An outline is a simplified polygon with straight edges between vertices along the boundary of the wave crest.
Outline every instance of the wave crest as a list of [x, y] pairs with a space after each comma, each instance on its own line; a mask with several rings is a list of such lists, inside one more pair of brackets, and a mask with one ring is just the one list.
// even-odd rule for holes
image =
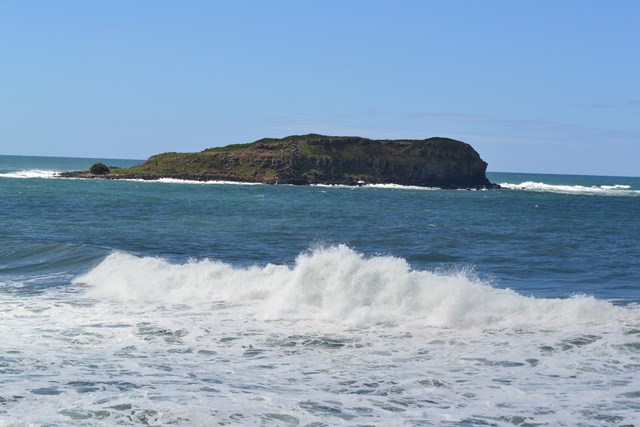
[[631, 186], [622, 184], [593, 186], [571, 185], [561, 185], [549, 184], [542, 182], [527, 181], [519, 184], [507, 183], [501, 183], [500, 186], [507, 189], [543, 192], [548, 192], [570, 194], [610, 195], [627, 196], [640, 196], [640, 191], [631, 189]]
[[537, 327], [553, 328], [571, 325], [615, 321], [638, 320], [638, 310], [624, 308], [587, 296], [577, 296], [567, 299], [547, 299], [522, 296], [511, 290], [495, 288], [466, 271], [444, 273], [412, 269], [404, 259], [390, 256], [366, 257], [343, 245], [317, 249], [299, 255], [293, 266], [269, 264], [263, 267], [237, 268], [223, 262], [212, 260], [193, 261], [183, 264], [174, 264], [158, 258], [141, 258], [122, 252], [114, 252], [90, 272], [74, 280], [75, 284], [87, 284], [90, 297], [147, 302], [193, 304], [223, 302], [227, 304], [244, 306], [251, 316], [266, 320], [309, 320], [350, 324], [361, 327], [377, 324], [393, 325], [406, 323], [442, 327], [467, 327], [471, 326], [507, 328]]
[[59, 171], [31, 169], [33, 170], [23, 170], [10, 172], [0, 173], [0, 177], [7, 178], [19, 178], [23, 179], [30, 178], [55, 178], [59, 176], [60, 172]]

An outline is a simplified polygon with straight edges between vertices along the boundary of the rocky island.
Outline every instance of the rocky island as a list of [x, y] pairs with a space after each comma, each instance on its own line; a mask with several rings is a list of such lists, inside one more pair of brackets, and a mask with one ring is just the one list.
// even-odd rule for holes
[[311, 134], [302, 136], [291, 136], [279, 139], [267, 138], [246, 144], [239, 144], [206, 149], [198, 153], [163, 153], [151, 157], [145, 162], [130, 168], [115, 169], [95, 164], [89, 172], [65, 172], [60, 176], [67, 177], [152, 180], [164, 178], [205, 181], [221, 180], [226, 181], [303, 185], [318, 184], [341, 185], [394, 184], [426, 187], [484, 189], [498, 187], [488, 180], [485, 174], [487, 165], [470, 145], [453, 139], [437, 137], [420, 140], [375, 140], [359, 137], [340, 137]]

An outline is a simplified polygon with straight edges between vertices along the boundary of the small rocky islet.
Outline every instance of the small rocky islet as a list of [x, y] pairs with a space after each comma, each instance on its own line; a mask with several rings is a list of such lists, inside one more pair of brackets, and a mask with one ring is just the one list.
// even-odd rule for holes
[[487, 164], [469, 144], [449, 138], [435, 137], [422, 140], [376, 140], [359, 137], [345, 137], [310, 134], [301, 136], [290, 136], [278, 139], [266, 138], [251, 143], [231, 145], [206, 149], [197, 153], [178, 153], [172, 152], [155, 155], [144, 162], [129, 168], [110, 168], [102, 164], [94, 164], [89, 171], [61, 173], [62, 177], [75, 178], [132, 179], [154, 180], [166, 178], [201, 181], [227, 181], [275, 184], [310, 185], [319, 184], [336, 185], [393, 184], [408, 186], [436, 187], [450, 189], [491, 189], [500, 187], [488, 180], [486, 176]]

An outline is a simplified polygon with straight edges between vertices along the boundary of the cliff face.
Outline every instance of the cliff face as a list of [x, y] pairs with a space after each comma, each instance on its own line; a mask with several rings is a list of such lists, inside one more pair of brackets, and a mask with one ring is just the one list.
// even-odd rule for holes
[[334, 137], [311, 134], [303, 136], [292, 136], [280, 139], [263, 139], [253, 143], [208, 149], [198, 153], [166, 153], [151, 157], [144, 163], [131, 168], [112, 171], [110, 178], [134, 177], [148, 179], [163, 177], [203, 180], [225, 180], [288, 184], [337, 184], [356, 185], [360, 182], [369, 183], [386, 183], [447, 188], [493, 188], [485, 175], [487, 164], [469, 144], [446, 138], [432, 138], [424, 140], [373, 140], [357, 137]]

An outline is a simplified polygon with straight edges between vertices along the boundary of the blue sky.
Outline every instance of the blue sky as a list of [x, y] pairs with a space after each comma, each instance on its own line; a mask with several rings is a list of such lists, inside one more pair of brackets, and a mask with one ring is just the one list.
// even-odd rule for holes
[[295, 134], [316, 133], [390, 139], [444, 136], [469, 142], [489, 164], [489, 171], [506, 171], [640, 176], [640, 1], [541, 0], [341, 1], [166, 1], [162, 0], [28, 1], [0, 1], [0, 154], [122, 158], [145, 158], [164, 151], [200, 151], [204, 148]]

